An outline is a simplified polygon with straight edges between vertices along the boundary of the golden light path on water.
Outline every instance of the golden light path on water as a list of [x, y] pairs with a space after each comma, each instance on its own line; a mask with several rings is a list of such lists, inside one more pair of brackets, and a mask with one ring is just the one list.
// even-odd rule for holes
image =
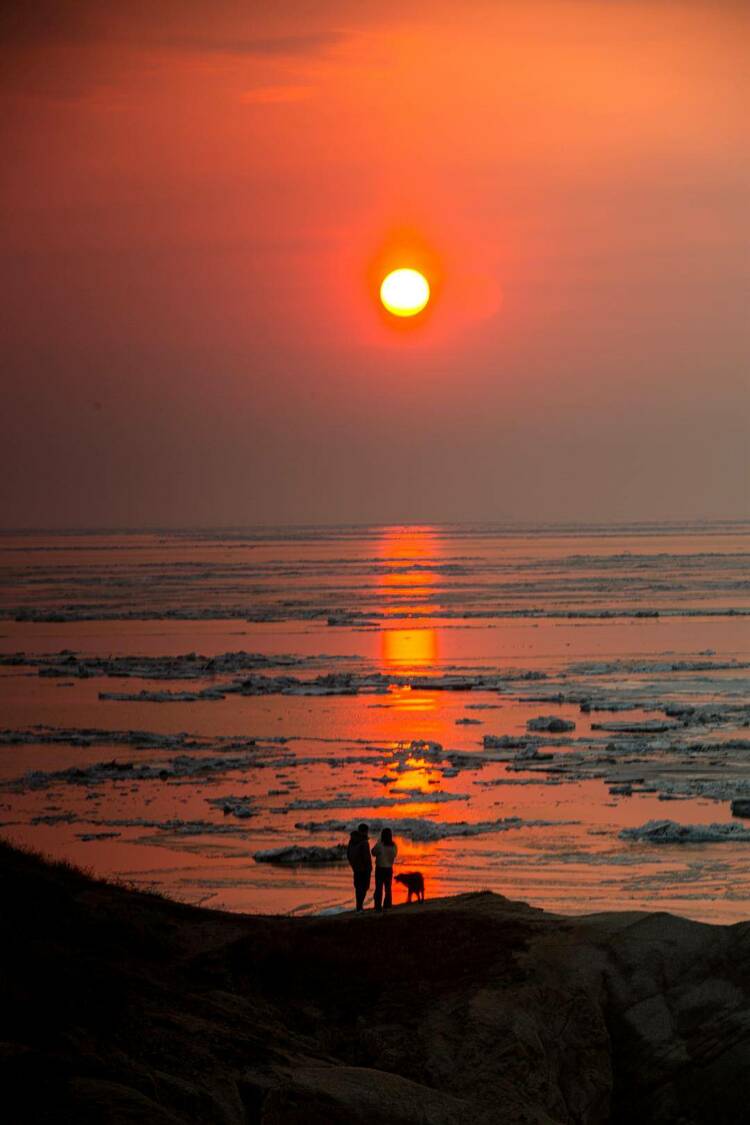
[[[382, 581], [386, 604], [391, 605], [395, 598], [399, 604], [399, 616], [404, 617], [415, 611], [424, 611], [427, 606], [434, 615], [440, 611], [433, 601], [432, 596], [437, 581], [433, 566], [439, 551], [439, 540], [430, 528], [406, 526], [387, 530], [383, 533], [379, 547], [380, 559], [386, 568]], [[433, 626], [384, 628], [381, 634], [381, 656], [384, 670], [400, 675], [434, 669], [439, 661], [438, 629]], [[407, 687], [397, 687], [393, 693], [393, 709], [404, 715], [413, 715], [418, 720], [438, 708], [437, 693], [417, 690]], [[394, 790], [430, 793], [431, 771], [415, 756], [404, 763], [408, 768], [394, 783]], [[414, 856], [418, 860], [418, 848]]]
[[[384, 593], [390, 611], [394, 599], [398, 599], [398, 616], [403, 618], [415, 611], [424, 611], [427, 607], [433, 615], [438, 616], [439, 608], [430, 598], [437, 581], [435, 572], [429, 566], [435, 562], [439, 549], [439, 541], [429, 528], [407, 526], [385, 530], [379, 544], [379, 558], [386, 568], [381, 580]], [[381, 653], [384, 669], [403, 673], [415, 669], [434, 667], [439, 658], [438, 631], [435, 627], [416, 624], [412, 627], [383, 628]]]

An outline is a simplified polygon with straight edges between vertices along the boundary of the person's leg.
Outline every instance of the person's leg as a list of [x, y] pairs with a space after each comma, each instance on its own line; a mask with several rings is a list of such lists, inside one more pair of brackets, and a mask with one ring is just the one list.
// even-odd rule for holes
[[369, 889], [371, 876], [369, 872], [358, 872], [355, 879], [357, 910], [360, 911], [363, 909], [366, 896]]
[[374, 904], [375, 910], [379, 912], [382, 910], [383, 891], [384, 877], [383, 879], [384, 871], [382, 868], [376, 867], [375, 872], [375, 881]]
[[383, 869], [382, 880], [384, 891], [384, 908], [387, 909], [391, 908], [392, 904], [392, 883], [393, 873], [392, 868]]

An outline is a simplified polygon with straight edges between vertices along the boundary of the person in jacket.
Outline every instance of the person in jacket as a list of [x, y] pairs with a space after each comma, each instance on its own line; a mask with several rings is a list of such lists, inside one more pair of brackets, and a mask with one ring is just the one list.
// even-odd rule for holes
[[380, 839], [372, 849], [372, 854], [375, 858], [375, 880], [374, 907], [377, 913], [392, 906], [392, 889], [393, 867], [397, 852], [397, 846], [393, 841], [391, 828], [382, 828]]
[[367, 824], [362, 823], [351, 834], [347, 849], [347, 857], [353, 873], [356, 909], [359, 913], [364, 907], [364, 901], [370, 886], [372, 870], [372, 860], [370, 854], [368, 834], [369, 829]]

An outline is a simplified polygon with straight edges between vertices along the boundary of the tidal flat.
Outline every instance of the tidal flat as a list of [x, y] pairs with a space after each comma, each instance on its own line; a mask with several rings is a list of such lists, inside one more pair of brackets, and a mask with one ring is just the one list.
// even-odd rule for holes
[[734, 922], [750, 911], [750, 525], [730, 523], [591, 527], [403, 526], [118, 533], [3, 534], [0, 540], [0, 830], [5, 838], [183, 901], [233, 911], [315, 914], [350, 905], [350, 876], [339, 847], [354, 822], [393, 826], [402, 869], [423, 871], [430, 897], [488, 889], [554, 912], [662, 908], [700, 921]]

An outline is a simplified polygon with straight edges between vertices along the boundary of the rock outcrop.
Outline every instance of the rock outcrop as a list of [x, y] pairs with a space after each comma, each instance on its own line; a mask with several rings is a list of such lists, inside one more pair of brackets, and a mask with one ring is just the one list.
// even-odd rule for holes
[[628, 913], [567, 917], [549, 915], [489, 893], [463, 895], [389, 912], [307, 919], [219, 914], [91, 880], [75, 870], [0, 846], [3, 970], [0, 1001], [2, 1086], [6, 1106], [17, 1106], [13, 1123], [271, 1125], [597, 1125], [606, 1123], [739, 1125], [750, 1117], [750, 925], [710, 926], [663, 914]]

